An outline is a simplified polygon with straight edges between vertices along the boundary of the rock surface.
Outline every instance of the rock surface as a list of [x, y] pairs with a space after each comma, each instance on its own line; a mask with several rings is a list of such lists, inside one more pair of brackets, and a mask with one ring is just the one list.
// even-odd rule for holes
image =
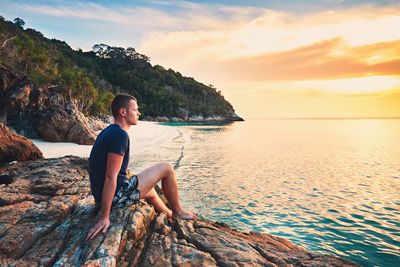
[[200, 123], [218, 123], [216, 124], [224, 123], [228, 123], [236, 121], [243, 121], [245, 120], [234, 113], [233, 113], [228, 116], [213, 115], [211, 116], [205, 117], [201, 114], [188, 116], [184, 117], [173, 117], [159, 116], [155, 117], [147, 116], [144, 117], [143, 120], [148, 121], [165, 122], [169, 122]]
[[79, 111], [74, 103], [70, 101], [66, 101], [60, 94], [51, 94], [48, 99], [46, 109], [42, 111], [39, 122], [37, 126], [37, 129], [40, 135], [45, 141], [58, 142], [74, 142], [83, 145], [89, 145], [94, 143], [96, 136], [94, 132], [90, 128], [89, 123], [85, 116]]
[[85, 242], [86, 234], [98, 218], [98, 211], [90, 194], [90, 188], [87, 170], [87, 160], [70, 156], [56, 159], [42, 159], [23, 164], [17, 163], [0, 169], [0, 174], [9, 175], [15, 178], [13, 183], [6, 186], [0, 184], [0, 266], [357, 266], [350, 261], [331, 256], [311, 253], [300, 247], [294, 245], [285, 239], [260, 233], [241, 233], [224, 224], [199, 220], [192, 222], [178, 220], [174, 222], [167, 219], [165, 215], [157, 215], [152, 207], [144, 202], [123, 209], [113, 208], [111, 215], [111, 224], [107, 233], [99, 236], [89, 242]]
[[43, 158], [42, 152], [29, 140], [23, 136], [17, 134], [7, 127], [0, 123], [0, 163], [15, 161], [23, 161], [32, 160], [36, 159]]
[[40, 88], [31, 85], [29, 79], [24, 75], [14, 72], [5, 66], [0, 64], [0, 122], [6, 123], [20, 133], [31, 138], [42, 138], [47, 141], [58, 142], [75, 142], [79, 144], [93, 144], [95, 139], [95, 133], [102, 125], [93, 120], [88, 121], [85, 116], [81, 113], [73, 102], [65, 99], [62, 95], [58, 93], [59, 87], [55, 86]]

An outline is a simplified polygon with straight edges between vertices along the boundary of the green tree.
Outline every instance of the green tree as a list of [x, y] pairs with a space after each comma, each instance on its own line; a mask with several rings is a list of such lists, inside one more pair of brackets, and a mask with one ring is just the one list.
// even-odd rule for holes
[[25, 21], [18, 17], [13, 20], [15, 25], [19, 27], [23, 28], [24, 24], [25, 26]]

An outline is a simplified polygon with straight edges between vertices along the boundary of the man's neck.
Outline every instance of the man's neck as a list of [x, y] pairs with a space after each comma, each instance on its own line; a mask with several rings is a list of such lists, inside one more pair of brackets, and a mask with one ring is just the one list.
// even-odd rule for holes
[[118, 125], [123, 129], [126, 131], [128, 131], [128, 130], [130, 127], [131, 126], [123, 121], [115, 119], [115, 122], [114, 123]]

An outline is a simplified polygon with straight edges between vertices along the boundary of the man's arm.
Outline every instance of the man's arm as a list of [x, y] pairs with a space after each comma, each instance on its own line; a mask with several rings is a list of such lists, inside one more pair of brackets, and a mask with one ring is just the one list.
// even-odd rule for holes
[[117, 182], [117, 177], [122, 165], [123, 160], [123, 156], [119, 154], [115, 153], [108, 153], [107, 158], [107, 163], [104, 183], [103, 187], [101, 208], [100, 219], [92, 228], [89, 232], [87, 236], [86, 240], [92, 240], [101, 230], [104, 234], [106, 232], [110, 224], [109, 217], [113, 198], [115, 193]]

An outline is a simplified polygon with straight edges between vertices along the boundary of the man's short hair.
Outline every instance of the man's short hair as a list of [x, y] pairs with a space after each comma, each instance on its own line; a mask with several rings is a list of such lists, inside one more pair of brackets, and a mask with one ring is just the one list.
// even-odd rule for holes
[[117, 94], [113, 100], [111, 106], [112, 115], [113, 115], [115, 119], [118, 115], [120, 109], [123, 108], [128, 109], [129, 105], [129, 102], [132, 100], [137, 101], [137, 100], [134, 96], [127, 94]]

